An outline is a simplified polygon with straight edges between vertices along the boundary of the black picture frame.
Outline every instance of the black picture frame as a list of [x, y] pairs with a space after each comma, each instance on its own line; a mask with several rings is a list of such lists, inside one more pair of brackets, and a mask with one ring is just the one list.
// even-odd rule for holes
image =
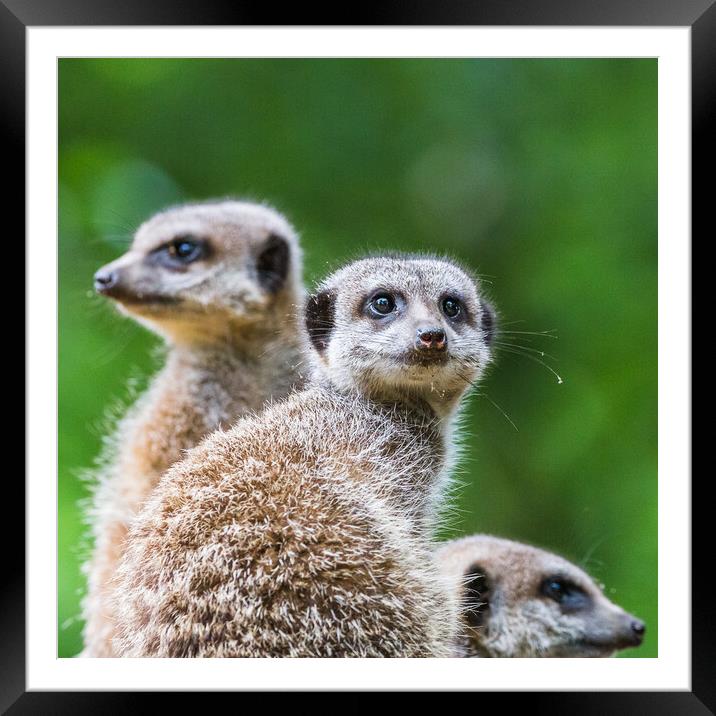
[[[716, 0], [528, 0], [446, 1], [437, 4], [419, 0], [409, 4], [393, 0], [372, 7], [361, 5], [345, 25], [406, 25], [679, 26], [691, 28], [692, 114], [692, 227], [706, 238], [706, 221], [712, 190], [706, 175], [716, 159], [708, 120], [716, 114]], [[25, 31], [27, 26], [178, 25], [264, 25], [276, 8], [266, 6], [256, 8], [218, 0], [155, 0], [151, 2], [99, 0], [0, 0], [0, 120], [5, 173], [4, 204], [17, 223], [13, 236], [24, 234], [25, 162]], [[532, 713], [573, 712], [583, 714], [716, 714], [716, 647], [713, 624], [708, 615], [712, 612], [711, 570], [697, 567], [713, 564], [711, 531], [707, 522], [706, 475], [692, 481], [692, 691], [481, 693], [479, 699], [509, 699], [514, 708], [522, 700]], [[25, 692], [25, 555], [7, 539], [0, 619], [0, 710], [11, 714], [136, 712], [166, 705], [167, 695], [97, 692]], [[311, 11], [302, 5], [285, 11], [281, 25], [334, 25], [347, 18], [338, 17], [337, 7]], [[5, 479], [6, 506], [24, 503], [24, 487], [18, 480]], [[670, 609], [682, 609], [683, 585], [672, 585], [673, 591], [660, 595]], [[196, 695], [180, 694], [184, 707], [195, 702]]]

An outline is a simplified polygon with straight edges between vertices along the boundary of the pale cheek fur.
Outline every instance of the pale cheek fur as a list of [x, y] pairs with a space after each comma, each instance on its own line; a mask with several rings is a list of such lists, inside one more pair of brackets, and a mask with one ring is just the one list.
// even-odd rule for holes
[[558, 655], [559, 650], [567, 647], [583, 635], [583, 625], [579, 618], [561, 614], [549, 604], [536, 600], [521, 605], [503, 608], [490, 622], [490, 635], [485, 645], [497, 656], [520, 657], [541, 657]]

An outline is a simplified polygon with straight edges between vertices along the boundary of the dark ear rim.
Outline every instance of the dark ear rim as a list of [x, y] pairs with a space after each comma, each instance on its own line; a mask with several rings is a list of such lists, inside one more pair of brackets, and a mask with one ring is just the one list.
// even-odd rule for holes
[[493, 305], [484, 299], [480, 299], [481, 311], [481, 327], [487, 344], [492, 346], [497, 330], [497, 316]]
[[490, 592], [491, 588], [486, 569], [476, 562], [466, 569], [464, 573], [465, 581], [462, 594], [462, 604], [465, 609], [465, 619], [470, 627], [483, 627], [487, 620], [490, 608]]
[[334, 325], [334, 318], [335, 304], [333, 291], [325, 290], [309, 296], [305, 309], [305, 324], [308, 335], [314, 348], [321, 354], [327, 348]]
[[269, 293], [276, 293], [285, 285], [289, 271], [291, 259], [291, 252], [287, 239], [273, 232], [265, 241], [256, 259], [256, 268], [259, 285]]

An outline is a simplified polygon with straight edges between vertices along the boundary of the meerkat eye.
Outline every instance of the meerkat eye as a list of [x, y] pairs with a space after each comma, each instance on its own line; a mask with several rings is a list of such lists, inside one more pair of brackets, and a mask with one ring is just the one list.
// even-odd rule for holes
[[553, 600], [565, 609], [570, 611], [579, 609], [587, 605], [589, 598], [585, 592], [579, 587], [573, 583], [558, 576], [551, 576], [541, 582], [540, 589], [541, 594]]
[[455, 318], [460, 314], [461, 310], [461, 304], [459, 300], [455, 298], [451, 297], [445, 297], [442, 301], [442, 309], [444, 314], [449, 318]]
[[367, 306], [369, 315], [374, 318], [380, 318], [388, 315], [395, 310], [396, 305], [394, 297], [387, 293], [379, 293], [371, 298]]
[[171, 241], [166, 247], [166, 251], [169, 257], [173, 260], [183, 264], [187, 264], [202, 258], [204, 254], [204, 243], [191, 236], [180, 236]]
[[567, 592], [565, 583], [559, 578], [551, 578], [544, 580], [541, 586], [541, 591], [543, 595], [548, 597], [559, 603], [563, 600]]

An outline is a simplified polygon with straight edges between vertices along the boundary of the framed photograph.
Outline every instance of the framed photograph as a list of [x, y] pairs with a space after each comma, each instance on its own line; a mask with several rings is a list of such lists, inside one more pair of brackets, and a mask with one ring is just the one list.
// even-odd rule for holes
[[[586, 712], [712, 713], [716, 706], [714, 646], [704, 575], [691, 565], [709, 561], [698, 481], [691, 480], [691, 234], [705, 208], [706, 120], [714, 105], [716, 11], [709, 0], [667, 8], [636, 2], [620, 6], [552, 3], [403, 10], [388, 4], [379, 17], [349, 25], [264, 25], [258, 15], [235, 16], [220, 4], [185, 6], [96, 3], [91, 7], [1, 0], [5, 157], [22, 177], [5, 192], [26, 236], [26, 550], [7, 571], [1, 707], [10, 713], [94, 711], [125, 703], [133, 691], [478, 691], [492, 698], [530, 699], [530, 708]], [[415, 351], [458, 351], [465, 330], [455, 322], [463, 311], [490, 355], [487, 375], [466, 377], [440, 432], [446, 452], [459, 445], [449, 496], [430, 524], [449, 557], [460, 603], [472, 595], [457, 654], [499, 658], [369, 658], [140, 658], [148, 656], [223, 656], [223, 652], [136, 649], [146, 618], [140, 613], [102, 652], [88, 617], [102, 536], [97, 526], [111, 511], [96, 492], [128, 439], [133, 463], [149, 464], [174, 448], [170, 466], [204, 438], [261, 409], [223, 407], [188, 444], [160, 434], [165, 405], [154, 405], [144, 423], [131, 403], [173, 401], [217, 359], [205, 346], [231, 322], [223, 276], [235, 258], [224, 235], [236, 209], [271, 227], [241, 285], [242, 295], [280, 295], [289, 279], [298, 282], [284, 310], [267, 314], [250, 331], [272, 333], [250, 364], [274, 375], [283, 354], [305, 332], [312, 357], [296, 359], [297, 382], [258, 398], [276, 403], [324, 370], [332, 381], [327, 346], [341, 308], [322, 309], [321, 295], [353, 284], [339, 266], [361, 269], [400, 277], [408, 261], [420, 261], [420, 281], [431, 282], [453, 261], [478, 287], [476, 309], [461, 292], [439, 293], [440, 330], [421, 297]], [[384, 326], [386, 314], [411, 316], [409, 291], [370, 289], [360, 325]], [[131, 286], [114, 287], [133, 260], [152, 269]], [[427, 404], [441, 420], [443, 385], [435, 377]], [[178, 365], [165, 392], [156, 387], [163, 365]], [[180, 306], [201, 304], [200, 319], [176, 318]], [[257, 373], [247, 373], [242, 391], [259, 390]], [[148, 294], [165, 307], [137, 308]], [[166, 532], [145, 549], [165, 550]], [[486, 539], [487, 552], [464, 552]]]

